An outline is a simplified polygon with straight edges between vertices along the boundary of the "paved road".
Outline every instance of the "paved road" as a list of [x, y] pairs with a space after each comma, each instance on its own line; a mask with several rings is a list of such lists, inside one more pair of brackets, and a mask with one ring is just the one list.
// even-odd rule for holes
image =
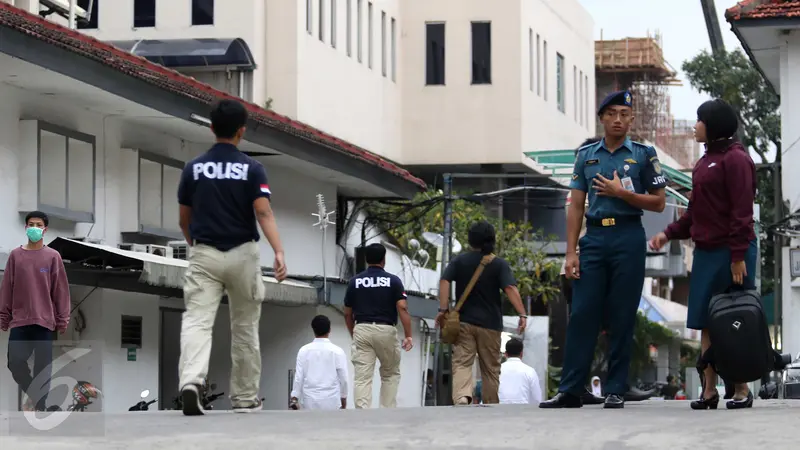
[[[247, 448], [274, 449], [488, 449], [653, 450], [750, 448], [783, 445], [787, 448], [798, 447], [797, 428], [800, 424], [800, 401], [758, 401], [753, 409], [742, 411], [691, 411], [685, 401], [650, 401], [629, 405], [623, 410], [604, 410], [596, 406], [575, 410], [543, 410], [526, 406], [407, 408], [391, 410], [350, 410], [325, 413], [315, 412], [264, 411], [247, 415], [239, 415], [217, 410], [207, 416], [187, 418], [173, 411], [116, 414], [74, 413], [49, 433], [33, 430], [21, 413], [0, 414], [0, 449], [18, 450], [99, 449], [221, 449], [230, 450]], [[705, 436], [705, 442], [698, 445], [698, 436]]]

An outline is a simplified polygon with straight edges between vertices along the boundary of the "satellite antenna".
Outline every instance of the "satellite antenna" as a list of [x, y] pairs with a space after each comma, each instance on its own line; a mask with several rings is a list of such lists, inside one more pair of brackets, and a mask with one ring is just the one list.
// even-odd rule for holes
[[330, 220], [329, 217], [337, 212], [335, 211], [327, 212], [327, 210], [323, 194], [320, 193], [316, 195], [317, 199], [318, 212], [311, 216], [317, 217], [318, 221], [311, 226], [319, 227], [322, 232], [322, 250], [323, 286], [323, 297], [326, 304], [329, 303], [327, 278], [325, 257], [327, 226], [330, 225], [335, 225], [335, 222]]
[[[437, 254], [436, 258], [437, 264], [437, 273], [441, 272], [442, 253], [444, 242], [444, 238], [442, 234], [430, 232], [423, 232], [423, 239], [437, 248]], [[458, 253], [462, 250], [462, 246], [459, 241], [455, 239], [455, 233], [453, 233], [452, 244], [452, 253], [454, 254]]]

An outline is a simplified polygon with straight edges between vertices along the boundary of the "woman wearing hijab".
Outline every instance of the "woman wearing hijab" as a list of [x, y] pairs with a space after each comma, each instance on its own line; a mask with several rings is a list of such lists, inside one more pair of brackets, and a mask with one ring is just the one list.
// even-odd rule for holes
[[[670, 240], [693, 239], [695, 246], [688, 303], [687, 328], [702, 330], [701, 346], [704, 353], [711, 345], [707, 327], [709, 302], [712, 296], [723, 292], [736, 283], [750, 289], [754, 288], [757, 252], [754, 229], [753, 206], [756, 190], [756, 177], [755, 166], [747, 151], [734, 136], [738, 128], [737, 115], [727, 103], [719, 99], [703, 103], [698, 109], [694, 135], [697, 141], [706, 145], [706, 153], [694, 166], [691, 199], [688, 207], [683, 216], [649, 241], [653, 249], [660, 249]], [[702, 398], [691, 403], [692, 409], [716, 409], [720, 399], [716, 386], [716, 373], [708, 365], [704, 370]], [[726, 405], [728, 409], [750, 408], [753, 403], [753, 395], [745, 384], [736, 384], [732, 398]]]
[[594, 376], [591, 380], [591, 384], [592, 394], [597, 397], [602, 397], [602, 389], [599, 376]]

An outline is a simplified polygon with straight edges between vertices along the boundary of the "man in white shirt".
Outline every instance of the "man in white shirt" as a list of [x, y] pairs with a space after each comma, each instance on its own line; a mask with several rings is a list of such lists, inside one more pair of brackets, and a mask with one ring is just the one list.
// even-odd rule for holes
[[298, 353], [290, 407], [294, 409], [302, 408], [307, 409], [333, 410], [346, 408], [348, 370], [345, 352], [339, 347], [330, 342], [329, 337], [331, 326], [329, 318], [323, 315], [318, 315], [313, 319], [311, 324], [315, 337], [314, 341], [303, 346]]
[[508, 359], [502, 364], [501, 369], [499, 391], [499, 399], [501, 404], [537, 404], [541, 402], [542, 396], [538, 375], [534, 369], [522, 362], [523, 343], [520, 339], [513, 338], [507, 341], [505, 354]]

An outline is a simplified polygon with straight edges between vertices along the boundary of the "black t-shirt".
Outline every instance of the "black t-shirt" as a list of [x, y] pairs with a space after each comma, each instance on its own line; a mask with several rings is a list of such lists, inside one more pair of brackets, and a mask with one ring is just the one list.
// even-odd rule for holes
[[216, 144], [209, 151], [187, 163], [183, 170], [178, 190], [178, 203], [192, 208], [190, 227], [190, 236], [197, 243], [213, 246], [221, 251], [226, 251], [248, 242], [259, 240], [253, 203], [259, 197], [270, 198], [271, 194], [265, 170], [261, 163], [240, 152], [236, 147], [230, 144]]
[[372, 266], [351, 279], [347, 288], [344, 300], [345, 306], [352, 308], [355, 322], [375, 322], [396, 325], [398, 316], [396, 303], [407, 298], [402, 281], [396, 276], [387, 272], [379, 267]]
[[[501, 303], [501, 291], [509, 286], [517, 285], [507, 261], [496, 256], [493, 261], [487, 265], [460, 310], [460, 320], [464, 323], [488, 329], [503, 331], [503, 326]], [[480, 252], [472, 251], [471, 252], [459, 254], [447, 266], [442, 278], [450, 282], [455, 282], [456, 288], [456, 300], [460, 298], [464, 290], [469, 283], [483, 256]]]

